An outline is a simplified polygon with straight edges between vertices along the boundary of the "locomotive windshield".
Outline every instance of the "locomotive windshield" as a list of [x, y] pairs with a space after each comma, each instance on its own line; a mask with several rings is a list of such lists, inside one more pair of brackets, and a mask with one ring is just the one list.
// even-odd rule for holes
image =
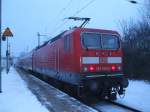
[[85, 48], [92, 49], [118, 49], [119, 47], [119, 38], [117, 36], [109, 34], [92, 33], [83, 33], [82, 36], [82, 43]]

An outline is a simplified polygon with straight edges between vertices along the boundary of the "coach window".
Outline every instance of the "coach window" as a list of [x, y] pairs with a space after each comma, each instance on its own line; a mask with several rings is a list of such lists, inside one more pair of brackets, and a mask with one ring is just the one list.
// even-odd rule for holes
[[69, 35], [65, 37], [64, 40], [64, 47], [65, 51], [70, 51], [71, 46], [70, 42], [71, 44], [71, 40], [70, 35]]

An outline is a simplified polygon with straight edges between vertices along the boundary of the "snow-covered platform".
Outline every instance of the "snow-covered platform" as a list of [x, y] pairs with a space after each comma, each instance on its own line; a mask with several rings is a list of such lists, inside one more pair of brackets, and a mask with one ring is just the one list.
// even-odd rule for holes
[[20, 77], [16, 71], [15, 72], [14, 68], [11, 68], [9, 73], [7, 74], [6, 75], [6, 71], [3, 70], [2, 75], [2, 93], [0, 93], [0, 112], [48, 112], [48, 110], [43, 106], [41, 104], [37, 99], [30, 91], [27, 87], [25, 83]]
[[[6, 74], [4, 70], [2, 73], [2, 93], [0, 93], [0, 112], [95, 112], [97, 111], [85, 105], [73, 98], [55, 88], [36, 78], [29, 74], [21, 74], [21, 78], [14, 68], [11, 68], [9, 74]], [[24, 80], [21, 79], [23, 78]]]

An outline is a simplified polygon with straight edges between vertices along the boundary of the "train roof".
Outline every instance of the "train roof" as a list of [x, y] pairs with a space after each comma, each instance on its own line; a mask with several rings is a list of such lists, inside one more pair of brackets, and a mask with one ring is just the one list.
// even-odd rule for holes
[[58, 39], [62, 37], [61, 36], [65, 34], [69, 34], [73, 32], [95, 32], [106, 33], [119, 35], [120, 34], [116, 31], [103, 29], [99, 29], [89, 28], [85, 28], [75, 27], [69, 30], [67, 30], [61, 33], [55, 37], [49, 40], [52, 42], [53, 42]]
[[106, 33], [119, 35], [120, 34], [116, 31], [111, 30], [101, 29], [87, 28], [73, 27], [75, 28], [73, 28], [69, 30], [67, 30], [59, 34], [53, 38], [47, 41], [43, 44], [40, 46], [39, 46], [36, 48], [34, 49], [38, 49], [44, 46], [48, 43], [51, 42], [51, 43], [57, 40], [63, 36], [61, 35], [65, 35], [75, 32], [95, 32]]
[[117, 31], [111, 30], [102, 29], [88, 28], [83, 28], [77, 27], [79, 28], [74, 28], [74, 31], [85, 32], [96, 32], [105, 33], [116, 34], [120, 35], [119, 34]]

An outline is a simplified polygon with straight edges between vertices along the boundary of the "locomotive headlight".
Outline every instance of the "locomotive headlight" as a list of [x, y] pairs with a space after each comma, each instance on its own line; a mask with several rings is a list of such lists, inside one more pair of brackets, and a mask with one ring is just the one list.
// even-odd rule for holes
[[83, 67], [83, 71], [86, 72], [88, 71], [88, 68], [87, 67]]
[[122, 70], [122, 67], [120, 66], [118, 66], [118, 70]]
[[111, 68], [112, 71], [115, 71], [116, 70], [116, 66], [113, 65]]
[[89, 70], [92, 71], [94, 71], [94, 67], [92, 66], [90, 66]]

